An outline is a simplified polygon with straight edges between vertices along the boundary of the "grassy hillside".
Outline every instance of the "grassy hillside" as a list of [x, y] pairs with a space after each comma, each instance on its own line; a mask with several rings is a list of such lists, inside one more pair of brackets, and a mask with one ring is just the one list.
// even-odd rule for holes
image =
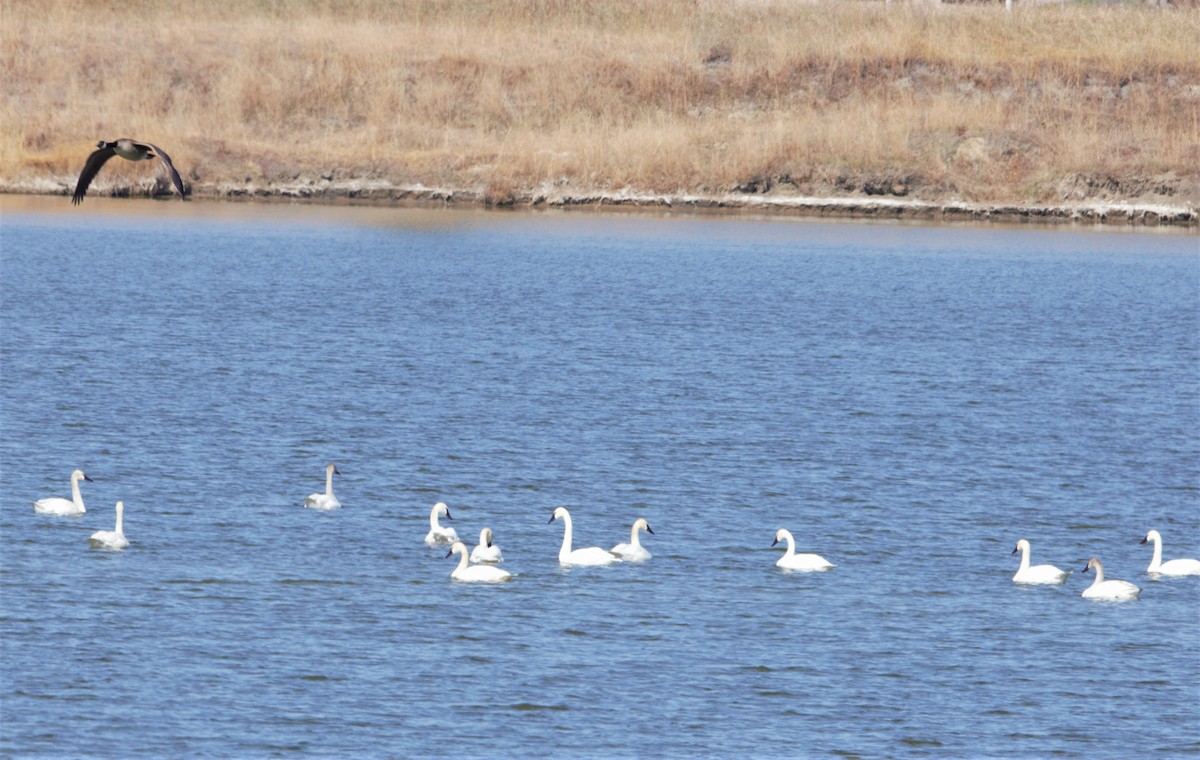
[[[0, 110], [0, 180], [51, 178], [71, 185], [96, 139], [130, 136], [161, 144], [197, 190], [223, 183], [279, 183], [360, 178], [482, 190], [498, 202], [537, 188], [678, 193], [768, 192], [777, 194], [870, 195], [1017, 203], [1109, 198], [1200, 204], [1200, 9], [1088, 4], [1003, 6], [749, 0], [494, 0], [259, 0], [255, 2], [96, 2], [89, 0], [3, 0], [0, 22], [0, 73], [7, 89]], [[154, 174], [147, 166], [112, 161], [95, 184], [98, 192]]]

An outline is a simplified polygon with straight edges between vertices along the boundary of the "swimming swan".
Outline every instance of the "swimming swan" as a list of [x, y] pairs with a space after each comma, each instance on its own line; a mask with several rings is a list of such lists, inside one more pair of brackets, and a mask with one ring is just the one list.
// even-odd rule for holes
[[90, 547], [117, 551], [125, 549], [130, 545], [123, 532], [123, 501], [116, 501], [116, 522], [114, 531], [98, 531], [92, 534], [88, 539]]
[[454, 554], [460, 554], [460, 559], [456, 569], [452, 572], [450, 577], [454, 580], [469, 582], [498, 582], [507, 581], [512, 578], [512, 574], [506, 570], [490, 565], [468, 565], [468, 551], [466, 545], [460, 541], [455, 541], [447, 555], [447, 559]]
[[1152, 560], [1146, 572], [1166, 576], [1177, 576], [1200, 575], [1200, 560], [1194, 559], [1178, 559], [1162, 562], [1162, 542], [1161, 537], [1157, 530], [1150, 530], [1140, 544], [1145, 544], [1149, 542], [1153, 542], [1153, 555]]
[[651, 535], [655, 533], [644, 518], [639, 518], [632, 524], [630, 542], [616, 545], [610, 552], [625, 561], [640, 562], [651, 558], [651, 553], [640, 545], [638, 532], [644, 530]]
[[1091, 586], [1082, 592], [1082, 597], [1090, 599], [1118, 601], [1136, 599], [1141, 589], [1129, 582], [1121, 580], [1104, 580], [1103, 568], [1098, 558], [1093, 557], [1088, 562], [1083, 571], [1095, 570], [1095, 579]]
[[60, 497], [53, 497], [34, 501], [33, 505], [36, 513], [71, 516], [84, 514], [86, 510], [81, 494], [79, 484], [80, 479], [93, 483], [91, 478], [85, 475], [82, 471], [77, 469], [71, 474], [71, 485], [72, 499], [68, 500]]
[[314, 493], [306, 497], [304, 506], [308, 508], [327, 511], [337, 509], [341, 507], [340, 501], [334, 496], [333, 485], [333, 474], [341, 475], [335, 464], [331, 463], [326, 466], [326, 488], [325, 493]]
[[445, 515], [447, 519], [453, 519], [446, 504], [438, 501], [433, 507], [430, 514], [430, 529], [425, 538], [425, 544], [432, 546], [439, 544], [452, 544], [459, 540], [454, 528], [442, 528], [438, 521], [439, 515]]
[[560, 564], [564, 566], [600, 566], [609, 565], [621, 561], [619, 557], [598, 547], [594, 547], [572, 550], [572, 539], [573, 529], [571, 516], [565, 507], [556, 507], [553, 512], [548, 524], [559, 518], [563, 520], [565, 526], [563, 542], [558, 555]]
[[1012, 554], [1022, 553], [1019, 569], [1013, 577], [1013, 582], [1021, 584], [1063, 584], [1071, 572], [1062, 570], [1052, 565], [1044, 564], [1030, 567], [1030, 543], [1022, 537], [1017, 543]]
[[493, 534], [491, 529], [485, 527], [481, 531], [478, 545], [471, 551], [470, 560], [475, 563], [492, 564], [498, 563], [502, 561], [502, 554], [500, 548], [492, 543]]
[[785, 554], [775, 564], [782, 569], [804, 571], [825, 571], [835, 566], [819, 555], [813, 554], [796, 554], [794, 538], [787, 529], [779, 529], [775, 535], [775, 539], [772, 544], [773, 547], [781, 541], [786, 541], [787, 547]]

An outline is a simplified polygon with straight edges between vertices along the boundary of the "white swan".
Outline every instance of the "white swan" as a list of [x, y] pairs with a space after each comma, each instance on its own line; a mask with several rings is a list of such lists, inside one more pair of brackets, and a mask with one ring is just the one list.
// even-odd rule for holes
[[548, 524], [559, 518], [563, 520], [565, 526], [563, 542], [558, 555], [560, 564], [566, 566], [600, 566], [609, 565], [621, 561], [619, 557], [598, 547], [594, 547], [572, 550], [572, 542], [573, 528], [571, 516], [565, 507], [556, 507], [553, 512]]
[[1152, 560], [1146, 572], [1159, 575], [1174, 576], [1200, 575], [1200, 560], [1188, 558], [1170, 560], [1162, 563], [1162, 542], [1161, 537], [1157, 530], [1151, 529], [1140, 544], [1153, 543], [1153, 553]]
[[454, 554], [460, 554], [460, 559], [456, 569], [452, 572], [450, 577], [454, 580], [469, 582], [500, 582], [512, 579], [512, 574], [506, 570], [490, 565], [468, 565], [468, 551], [466, 545], [460, 541], [455, 541], [447, 555], [447, 558]]
[[308, 508], [327, 511], [341, 508], [340, 501], [335, 497], [333, 489], [333, 474], [341, 475], [335, 464], [331, 463], [326, 466], [326, 486], [325, 493], [314, 493], [306, 497], [304, 506]]
[[1090, 599], [1118, 601], [1136, 599], [1140, 592], [1140, 588], [1129, 582], [1121, 580], [1104, 580], [1103, 568], [1098, 558], [1093, 557], [1088, 562], [1083, 571], [1095, 570], [1095, 579], [1091, 586], [1082, 592], [1082, 597]]
[[71, 485], [72, 499], [68, 500], [60, 497], [53, 497], [34, 501], [33, 505], [36, 513], [71, 516], [84, 514], [86, 510], [81, 494], [79, 484], [80, 479], [93, 483], [91, 478], [87, 476], [80, 470], [76, 469], [71, 476]]
[[116, 522], [114, 531], [98, 531], [92, 534], [88, 539], [90, 547], [112, 550], [123, 550], [130, 545], [123, 532], [123, 501], [117, 501], [115, 506], [116, 512]]
[[471, 552], [470, 559], [472, 562], [485, 564], [494, 564], [502, 561], [502, 554], [500, 548], [492, 543], [493, 533], [491, 529], [486, 527], [481, 530], [479, 539], [479, 543]]
[[647, 521], [643, 518], [639, 518], [632, 524], [630, 542], [618, 544], [612, 548], [611, 553], [616, 555], [625, 561], [640, 562], [651, 558], [651, 553], [641, 546], [638, 535], [640, 530], [644, 530], [650, 534], [654, 534]]
[[1013, 577], [1013, 582], [1021, 584], [1063, 584], [1071, 572], [1062, 570], [1048, 563], [1030, 567], [1030, 543], [1022, 537], [1017, 543], [1012, 554], [1021, 553], [1021, 557], [1019, 569]]
[[447, 519], [453, 519], [446, 504], [438, 501], [433, 507], [430, 514], [430, 529], [425, 538], [425, 544], [432, 546], [439, 544], [452, 544], [459, 540], [454, 528], [440, 526], [438, 519], [439, 515], [445, 515]]
[[785, 554], [775, 564], [782, 569], [804, 571], [825, 571], [835, 566], [819, 555], [815, 554], [796, 554], [794, 538], [787, 529], [779, 529], [775, 535], [775, 539], [772, 544], [773, 547], [781, 541], [786, 541], [787, 548]]

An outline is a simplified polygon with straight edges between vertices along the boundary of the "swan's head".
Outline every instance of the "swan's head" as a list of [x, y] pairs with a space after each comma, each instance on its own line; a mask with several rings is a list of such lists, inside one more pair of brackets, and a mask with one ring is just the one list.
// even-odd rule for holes
[[122, 515], [124, 510], [123, 501], [117, 501], [115, 507], [116, 512], [118, 515]]
[[77, 469], [72, 472], [71, 479], [73, 481], [83, 480], [89, 482], [95, 482], [83, 472]]
[[789, 531], [785, 529], [779, 529], [776, 533], [772, 545], [772, 547], [776, 545], [782, 541], [787, 541], [788, 538], [791, 538], [791, 535]]
[[1029, 542], [1025, 539], [1019, 539], [1012, 553], [1013, 555], [1017, 554], [1023, 551], [1028, 553], [1030, 550], [1030, 546]]
[[1099, 559], [1096, 557], [1092, 557], [1087, 563], [1082, 571], [1085, 573], [1093, 569], [1094, 569], [1098, 572], [1102, 572], [1102, 566]]
[[340, 471], [339, 471], [334, 463], [329, 463], [326, 468], [327, 473], [338, 474], [336, 475], [341, 475]]
[[448, 558], [457, 553], [466, 553], [466, 547], [464, 543], [460, 541], [456, 541], [451, 547], [446, 556]]
[[1142, 544], [1146, 544], [1150, 542], [1161, 543], [1161, 537], [1157, 530], [1151, 529], [1146, 535], [1140, 543]]
[[446, 504], [442, 502], [439, 502], [434, 505], [433, 510], [433, 515], [444, 515], [447, 519], [451, 520], [453, 519]]
[[547, 524], [554, 522], [556, 519], [560, 518], [569, 519], [569, 513], [565, 507], [556, 507], [553, 511], [550, 519]]
[[481, 530], [479, 543], [487, 547], [492, 547], [492, 542], [493, 534], [491, 529], [486, 527]]

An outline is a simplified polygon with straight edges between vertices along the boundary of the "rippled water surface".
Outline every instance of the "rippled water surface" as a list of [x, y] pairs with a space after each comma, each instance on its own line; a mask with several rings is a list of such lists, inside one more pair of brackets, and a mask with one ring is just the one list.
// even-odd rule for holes
[[[84, 206], [7, 198], [0, 227], [0, 494], [0, 754], [11, 756], [366, 756], [617, 757], [1120, 757], [1200, 754], [1200, 579], [1148, 577], [1147, 529], [1163, 533], [1167, 557], [1200, 556], [1200, 254], [1196, 235], [831, 224], [783, 220], [215, 205], [88, 199]], [[449, 581], [454, 562], [422, 542], [433, 503], [446, 501], [464, 538], [491, 526], [514, 581], [486, 588]], [[647, 564], [560, 570], [561, 525], [546, 522], [556, 504], [572, 509], [577, 546], [614, 546], [640, 515], [653, 527]], [[837, 565], [828, 573], [781, 573], [771, 540], [781, 526]], [[1015, 587], [1013, 543], [1030, 538], [1034, 560], [1074, 570], [1064, 587]], [[1093, 554], [1109, 575], [1143, 587], [1140, 601], [1114, 605], [1081, 600]], [[74, 519], [33, 514], [32, 499], [67, 495], [71, 470], [84, 469], [87, 513]], [[90, 532], [111, 527], [120, 498], [131, 548], [120, 554], [89, 549]], [[335, 461], [341, 510], [324, 514], [301, 507]]]

